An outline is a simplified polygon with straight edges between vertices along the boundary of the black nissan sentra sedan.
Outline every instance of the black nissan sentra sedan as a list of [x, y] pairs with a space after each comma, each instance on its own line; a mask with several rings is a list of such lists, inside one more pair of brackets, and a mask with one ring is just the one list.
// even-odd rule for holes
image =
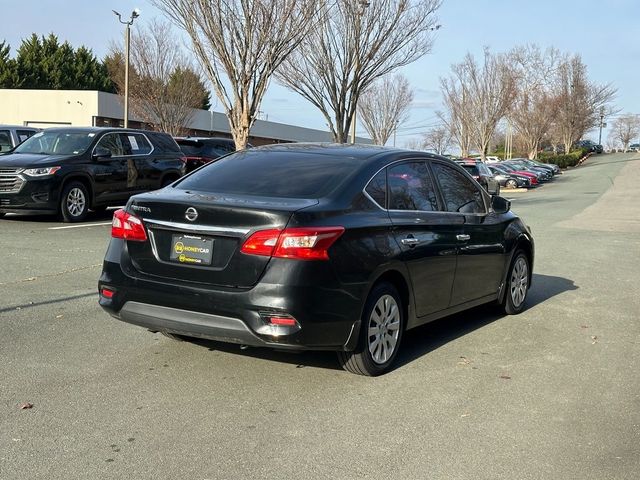
[[115, 211], [110, 242], [99, 282], [100, 305], [115, 318], [173, 337], [199, 337], [244, 345], [296, 350], [336, 350], [342, 366], [353, 373], [376, 376], [390, 369], [399, 350], [405, 330], [480, 304], [494, 302], [510, 315], [522, 311], [533, 272], [534, 244], [529, 228], [510, 209], [509, 201], [497, 196], [490, 197], [464, 169], [442, 156], [370, 146], [322, 144], [291, 144], [262, 147], [235, 153], [201, 168], [158, 191], [133, 196], [123, 210]]

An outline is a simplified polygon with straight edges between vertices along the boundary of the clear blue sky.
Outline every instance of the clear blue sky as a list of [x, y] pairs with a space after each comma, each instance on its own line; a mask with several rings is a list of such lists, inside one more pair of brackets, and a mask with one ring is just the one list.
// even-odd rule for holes
[[[616, 105], [625, 112], [640, 113], [640, 0], [539, 0], [535, 1], [493, 0], [445, 0], [438, 14], [441, 25], [432, 53], [402, 70], [416, 91], [416, 97], [409, 121], [398, 132], [398, 146], [417, 136], [436, 121], [435, 110], [440, 108], [439, 78], [448, 74], [451, 64], [459, 62], [468, 51], [479, 57], [484, 45], [496, 52], [506, 51], [516, 45], [535, 43], [542, 47], [554, 46], [564, 52], [579, 53], [588, 67], [590, 79], [600, 83], [613, 83], [618, 90]], [[111, 10], [127, 15], [137, 6], [143, 11], [138, 21], [143, 22], [161, 14], [145, 0], [99, 0], [39, 0], [19, 3], [19, 16], [3, 23], [0, 38], [7, 40], [15, 51], [22, 39], [34, 32], [40, 34], [54, 33], [62, 40], [67, 40], [74, 46], [87, 45], [99, 58], [105, 54], [110, 40], [122, 38], [123, 30]], [[318, 111], [295, 94], [273, 83], [261, 108], [270, 120], [321, 129], [325, 128], [324, 120]], [[0, 0], [3, 12], [16, 11], [16, 1]], [[596, 141], [596, 132], [589, 135]]]

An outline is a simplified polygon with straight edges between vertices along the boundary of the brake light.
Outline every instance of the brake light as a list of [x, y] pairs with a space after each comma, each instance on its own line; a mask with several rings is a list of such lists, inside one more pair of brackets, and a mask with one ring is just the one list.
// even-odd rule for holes
[[127, 213], [124, 209], [119, 209], [114, 212], [112, 223], [112, 229], [111, 233], [112, 237], [132, 241], [138, 241], [143, 242], [147, 240], [146, 231], [142, 219], [134, 215]]
[[255, 232], [242, 246], [241, 251], [246, 254], [305, 260], [329, 260], [328, 250], [344, 232], [344, 227], [338, 227], [296, 228], [290, 228], [282, 230], [272, 229]]

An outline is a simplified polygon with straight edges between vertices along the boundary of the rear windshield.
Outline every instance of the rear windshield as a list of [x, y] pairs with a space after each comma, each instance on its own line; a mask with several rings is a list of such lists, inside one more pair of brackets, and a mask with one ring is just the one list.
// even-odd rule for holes
[[358, 164], [352, 160], [325, 155], [308, 154], [297, 152], [265, 151], [247, 150], [230, 155], [197, 171], [180, 182], [176, 188], [207, 192], [289, 198], [318, 198], [326, 196], [356, 170]]
[[463, 165], [465, 164], [461, 165], [470, 175], [475, 176], [479, 176], [480, 174], [477, 167], [474, 165]]

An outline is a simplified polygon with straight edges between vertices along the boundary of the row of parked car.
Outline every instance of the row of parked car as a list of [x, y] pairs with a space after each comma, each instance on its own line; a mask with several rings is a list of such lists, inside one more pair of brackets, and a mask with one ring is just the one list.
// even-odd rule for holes
[[492, 195], [498, 195], [501, 188], [513, 189], [518, 188], [532, 188], [549, 181], [557, 174], [561, 173], [560, 167], [554, 164], [548, 164], [524, 158], [516, 158], [511, 160], [501, 161], [494, 161], [485, 163], [478, 159], [460, 159], [455, 161], [464, 168]]
[[18, 126], [0, 126], [0, 218], [9, 212], [59, 214], [65, 221], [74, 222], [85, 220], [89, 210], [100, 211], [111, 205], [121, 205], [134, 194], [161, 188], [200, 166], [236, 150], [233, 140], [225, 138], [173, 138], [166, 133], [116, 128], [77, 128], [73, 127], [42, 129]]

